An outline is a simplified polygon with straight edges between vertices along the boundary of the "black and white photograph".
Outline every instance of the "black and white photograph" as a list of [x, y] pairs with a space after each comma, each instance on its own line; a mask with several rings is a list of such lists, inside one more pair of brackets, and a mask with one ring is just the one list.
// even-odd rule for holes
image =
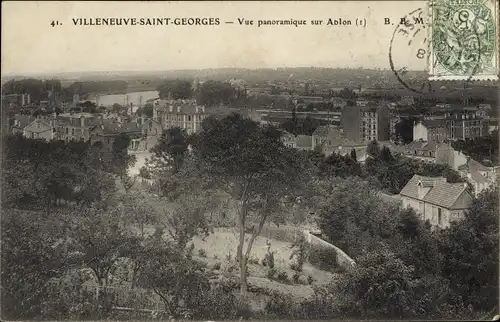
[[499, 161], [499, 0], [370, 1], [3, 1], [1, 53], [0, 317], [2, 321], [185, 321], [499, 320], [499, 226], [500, 174]]

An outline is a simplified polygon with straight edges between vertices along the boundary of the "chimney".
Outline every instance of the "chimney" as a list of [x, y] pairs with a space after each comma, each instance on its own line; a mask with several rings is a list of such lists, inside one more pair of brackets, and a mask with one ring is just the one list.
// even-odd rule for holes
[[199, 108], [197, 105], [195, 108], [195, 112], [198, 113], [199, 113]]

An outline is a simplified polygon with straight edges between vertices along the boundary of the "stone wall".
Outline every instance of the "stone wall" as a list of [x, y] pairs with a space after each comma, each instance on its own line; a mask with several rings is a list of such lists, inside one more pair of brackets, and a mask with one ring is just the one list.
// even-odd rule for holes
[[339, 266], [347, 270], [352, 270], [355, 266], [355, 261], [351, 258], [344, 252], [339, 248], [310, 233], [309, 231], [305, 230], [303, 232], [307, 243], [313, 246], [332, 249], [335, 251], [337, 257], [336, 259]]

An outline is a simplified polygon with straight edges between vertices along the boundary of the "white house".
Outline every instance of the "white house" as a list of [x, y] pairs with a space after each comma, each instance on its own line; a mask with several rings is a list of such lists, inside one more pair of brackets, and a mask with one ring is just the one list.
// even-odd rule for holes
[[432, 226], [436, 227], [445, 228], [449, 226], [451, 222], [462, 219], [466, 210], [468, 209], [472, 201], [472, 197], [467, 190], [467, 183], [448, 183], [444, 177], [426, 177], [418, 175], [414, 175], [410, 181], [405, 186], [400, 193], [402, 204], [404, 208], [412, 207], [423, 221], [429, 220]]

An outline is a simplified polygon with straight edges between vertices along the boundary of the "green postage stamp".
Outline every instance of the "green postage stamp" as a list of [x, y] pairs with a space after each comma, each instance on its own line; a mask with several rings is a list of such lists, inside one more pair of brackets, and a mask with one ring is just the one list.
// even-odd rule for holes
[[498, 80], [499, 70], [499, 44], [498, 32], [499, 26], [498, 21], [499, 9], [498, 0], [435, 0], [430, 3], [429, 11], [430, 15], [429, 34], [430, 45], [429, 58], [429, 80]]

